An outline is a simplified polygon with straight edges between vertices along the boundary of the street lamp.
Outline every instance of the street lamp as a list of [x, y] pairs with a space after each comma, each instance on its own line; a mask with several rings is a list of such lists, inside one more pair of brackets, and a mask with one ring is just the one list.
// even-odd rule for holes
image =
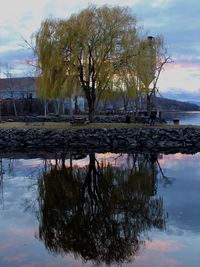
[[2, 102], [3, 102], [1, 98], [0, 101], [0, 124], [2, 121], [2, 117], [1, 114], [2, 116], [1, 111]]

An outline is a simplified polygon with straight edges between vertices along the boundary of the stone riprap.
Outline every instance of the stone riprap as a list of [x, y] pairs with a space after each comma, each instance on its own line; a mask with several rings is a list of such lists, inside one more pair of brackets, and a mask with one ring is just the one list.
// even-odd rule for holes
[[0, 129], [0, 151], [16, 151], [45, 150], [82, 151], [88, 151], [92, 150], [105, 151], [109, 151], [113, 152], [117, 151], [126, 152], [135, 150], [142, 151], [167, 151], [171, 152], [178, 151], [195, 152], [200, 151], [200, 128], [147, 128], [115, 128], [89, 129], [89, 128], [73, 130], [51, 129], [46, 128], [40, 129]]
[[[11, 116], [3, 116], [2, 119], [4, 121], [8, 121], [25, 122], [65, 122], [69, 122], [73, 119], [72, 118], [71, 116], [46, 116], [48, 117], [40, 116], [35, 116], [37, 117], [31, 116], [17, 116], [19, 117]], [[109, 116], [95, 116], [94, 118], [94, 122], [99, 123], [122, 123], [126, 122], [126, 116], [124, 115], [111, 115]], [[88, 117], [86, 116], [81, 116], [86, 118]], [[77, 116], [76, 114], [75, 116]]]
[[[46, 116], [48, 117], [40, 116], [35, 116], [37, 117], [29, 116], [20, 116], [16, 117], [12, 116], [3, 116], [2, 119], [4, 121], [26, 122], [28, 123], [41, 122], [69, 122], [73, 119], [72, 118], [71, 116]], [[132, 115], [114, 115], [115, 114], [108, 116], [95, 116], [94, 118], [94, 122], [97, 123], [125, 123], [127, 118], [127, 116], [130, 117], [130, 122], [147, 123], [148, 123], [148, 117], [139, 117], [136, 119], [134, 119]], [[164, 119], [160, 118], [156, 118], [156, 122], [159, 123], [166, 123], [166, 121]], [[80, 116], [83, 117], [87, 118], [87, 116]], [[77, 116], [76, 114], [75, 117]]]

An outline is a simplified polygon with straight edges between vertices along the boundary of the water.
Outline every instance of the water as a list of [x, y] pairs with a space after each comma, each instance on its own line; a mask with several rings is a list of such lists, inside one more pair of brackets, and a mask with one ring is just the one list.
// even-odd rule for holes
[[29, 159], [3, 158], [1, 162], [0, 219], [0, 266], [5, 267], [44, 267], [64, 266], [75, 267], [81, 266], [90, 267], [97, 263], [101, 266], [152, 267], [187, 266], [198, 267], [200, 260], [199, 251], [200, 237], [200, 153], [189, 155], [177, 153], [172, 155], [142, 154], [104, 154], [92, 153], [88, 155], [62, 155], [62, 158], [57, 155], [49, 155], [46, 159], [36, 158]]
[[173, 120], [174, 118], [178, 118], [180, 120], [180, 124], [183, 125], [200, 125], [200, 113], [199, 111], [195, 111], [193, 112], [163, 112], [162, 116], [166, 119], [168, 124], [173, 124]]

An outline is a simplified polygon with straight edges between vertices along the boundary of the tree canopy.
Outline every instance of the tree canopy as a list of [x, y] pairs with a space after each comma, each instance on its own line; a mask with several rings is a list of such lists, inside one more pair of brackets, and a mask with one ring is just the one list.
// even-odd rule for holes
[[129, 9], [121, 7], [116, 7], [110, 8], [106, 6], [99, 8], [92, 6], [80, 12], [78, 15], [73, 15], [68, 19], [48, 19], [43, 22], [40, 29], [36, 35], [36, 49], [38, 56], [38, 63], [41, 70], [41, 74], [38, 80], [39, 94], [50, 98], [69, 95], [74, 88], [81, 88], [87, 100], [91, 120], [96, 106], [103, 95], [109, 89], [114, 75], [124, 68], [124, 64], [126, 63], [128, 58], [131, 58], [137, 41], [136, 18], [131, 14]]
[[139, 85], [138, 80], [142, 84], [142, 88], [148, 91], [150, 83], [154, 80], [162, 45], [161, 39], [157, 38], [153, 40], [149, 39], [141, 40], [137, 24], [136, 18], [128, 8], [118, 6], [114, 7], [103, 6], [99, 8], [94, 6], [90, 6], [77, 14], [75, 14], [66, 19], [54, 19], [50, 18], [45, 20], [36, 34], [36, 51], [38, 59], [38, 65], [41, 71], [38, 81], [38, 91], [40, 96], [51, 98], [64, 97], [69, 96], [75, 91], [80, 90], [86, 98], [89, 111], [89, 119], [92, 121], [95, 110], [100, 100], [105, 98], [112, 91], [116, 91], [121, 85], [121, 92], [129, 96], [134, 96], [138, 95]]

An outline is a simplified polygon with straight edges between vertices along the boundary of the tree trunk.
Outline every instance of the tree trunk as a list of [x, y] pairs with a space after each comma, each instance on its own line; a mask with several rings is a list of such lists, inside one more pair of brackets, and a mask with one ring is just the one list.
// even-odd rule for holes
[[93, 122], [94, 118], [95, 110], [95, 97], [93, 94], [92, 96], [88, 95], [87, 99], [89, 112], [88, 114], [88, 118], [90, 122]]
[[1, 113], [2, 106], [1, 99], [0, 102], [0, 123], [2, 120], [2, 111]]
[[123, 105], [124, 103], [124, 113], [127, 113], [127, 109], [129, 101], [129, 99], [124, 98]]
[[63, 98], [61, 103], [62, 107], [62, 115], [66, 114], [65, 113], [65, 103], [63, 102], [65, 102]]
[[151, 113], [151, 97], [148, 93], [147, 96], [147, 100], [146, 98], [147, 104], [146, 102], [147, 106], [147, 114], [150, 115]]
[[107, 111], [107, 100], [105, 100], [104, 103], [104, 107], [103, 107], [105, 115]]
[[139, 106], [139, 96], [135, 99], [134, 104], [134, 108], [135, 106], [134, 112], [135, 110], [135, 116], [138, 116]]
[[70, 97], [69, 102], [69, 110], [70, 116], [73, 116], [73, 99], [74, 98]]
[[18, 116], [17, 112], [15, 99], [13, 99], [13, 100], [14, 114], [16, 118]]
[[94, 117], [95, 111], [94, 113], [94, 108], [90, 108], [89, 106], [89, 111], [88, 118], [90, 122], [93, 122], [94, 121]]
[[78, 114], [78, 96], [75, 96], [75, 114]]
[[58, 115], [60, 114], [60, 100], [54, 100], [54, 102], [55, 114]]
[[48, 104], [46, 99], [44, 99], [44, 113], [45, 119], [47, 116], [48, 108]]

